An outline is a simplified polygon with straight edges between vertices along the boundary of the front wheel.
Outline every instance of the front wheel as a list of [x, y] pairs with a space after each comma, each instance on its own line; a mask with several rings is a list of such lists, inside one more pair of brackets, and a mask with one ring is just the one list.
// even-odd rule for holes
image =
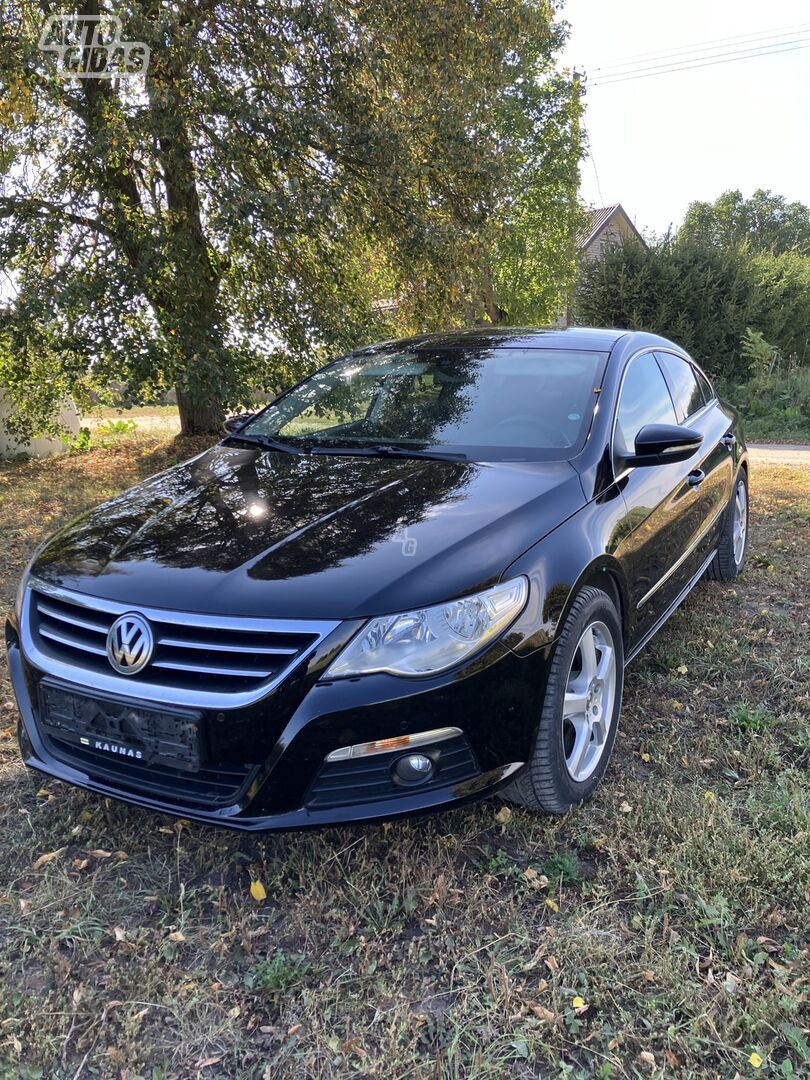
[[589, 587], [582, 590], [572, 606], [554, 651], [532, 757], [505, 794], [511, 801], [532, 808], [561, 815], [590, 798], [604, 775], [615, 741], [623, 688], [624, 659], [622, 630], [616, 609], [610, 598], [598, 589]]

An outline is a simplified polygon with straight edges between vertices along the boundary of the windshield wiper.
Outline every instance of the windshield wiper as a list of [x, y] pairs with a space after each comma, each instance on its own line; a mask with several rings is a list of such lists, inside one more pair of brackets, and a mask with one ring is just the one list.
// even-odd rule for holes
[[263, 449], [299, 455], [310, 452], [308, 449], [300, 448], [267, 435], [261, 434], [235, 433], [227, 436], [223, 441], [227, 444], [240, 443], [259, 446]]
[[440, 460], [467, 460], [467, 455], [460, 452], [447, 452], [436, 450], [423, 450], [398, 446], [393, 444], [378, 444], [371, 446], [359, 446], [355, 447], [342, 445], [336, 446], [313, 446], [311, 450], [312, 454], [331, 454], [353, 456], [386, 456], [408, 458]]

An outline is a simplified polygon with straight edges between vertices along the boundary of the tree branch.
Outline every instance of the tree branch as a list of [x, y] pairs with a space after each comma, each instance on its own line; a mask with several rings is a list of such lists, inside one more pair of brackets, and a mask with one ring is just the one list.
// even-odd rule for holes
[[116, 233], [96, 219], [70, 211], [67, 207], [36, 198], [28, 197], [23, 198], [2, 196], [0, 200], [0, 218], [8, 218], [18, 214], [32, 213], [37, 214], [45, 213], [50, 215], [59, 217], [69, 223], [90, 229], [95, 232], [107, 236], [112, 239], [116, 239]]

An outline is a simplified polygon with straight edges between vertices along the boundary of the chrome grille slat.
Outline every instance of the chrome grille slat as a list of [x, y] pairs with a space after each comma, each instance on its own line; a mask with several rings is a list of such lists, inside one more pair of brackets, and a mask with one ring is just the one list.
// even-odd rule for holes
[[109, 627], [102, 624], [95, 623], [66, 612], [61, 612], [56, 608], [41, 601], [37, 601], [37, 610], [44, 615], [67, 623], [71, 625], [106, 635], [108, 631]]
[[106, 657], [106, 650], [103, 646], [86, 643], [69, 635], [61, 634], [49, 628], [40, 627], [39, 632], [42, 636], [66, 646], [99, 656]]
[[273, 675], [273, 671], [217, 667], [180, 661], [164, 661], [156, 660], [151, 662], [150, 667], [236, 678], [247, 678], [251, 679], [268, 678]]
[[[21, 631], [23, 650], [30, 662], [44, 672], [71, 683], [124, 696], [168, 704], [232, 710], [260, 700], [302, 664], [339, 625], [338, 621], [258, 618], [253, 616], [207, 615], [125, 604], [64, 589], [30, 578], [22, 610]], [[104, 640], [113, 622], [122, 614], [139, 614], [151, 624], [155, 639], [154, 655], [143, 669], [133, 674], [119, 674], [109, 663]]]
[[[218, 652], [243, 653], [247, 650], [245, 646], [214, 643], [208, 643], [196, 641], [190, 639], [186, 640], [159, 637], [156, 642], [160, 645], [172, 648], [207, 650]], [[251, 654], [274, 656], [295, 656], [299, 650], [292, 648], [257, 646], [251, 644], [249, 650]]]

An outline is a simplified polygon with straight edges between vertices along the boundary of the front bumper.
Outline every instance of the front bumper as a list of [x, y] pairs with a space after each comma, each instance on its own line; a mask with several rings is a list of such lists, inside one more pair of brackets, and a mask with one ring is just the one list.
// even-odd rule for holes
[[[123, 760], [99, 760], [52, 742], [37, 719], [43, 674], [24, 657], [16, 627], [10, 623], [5, 628], [9, 667], [20, 712], [20, 745], [25, 764], [45, 774], [108, 797], [191, 820], [246, 830], [289, 830], [390, 819], [433, 811], [478, 800], [508, 784], [530, 755], [550, 657], [550, 647], [521, 658], [497, 642], [488, 651], [461, 668], [432, 679], [408, 680], [385, 675], [319, 682], [330, 658], [317, 652], [285, 685], [252, 706], [223, 713], [203, 710], [199, 717], [205, 750], [201, 773], [192, 776], [138, 766]], [[437, 774], [429, 786], [408, 789], [379, 783], [380, 766], [393, 762], [398, 752], [376, 758], [376, 782], [358, 785], [357, 799], [347, 798], [345, 783], [331, 806], [321, 783], [326, 755], [339, 747], [448, 726], [462, 730], [465, 753], [457, 746], [456, 765], [444, 767], [440, 756]], [[100, 697], [92, 685], [63, 683], [66, 690]], [[129, 704], [151, 704], [135, 698]]]

